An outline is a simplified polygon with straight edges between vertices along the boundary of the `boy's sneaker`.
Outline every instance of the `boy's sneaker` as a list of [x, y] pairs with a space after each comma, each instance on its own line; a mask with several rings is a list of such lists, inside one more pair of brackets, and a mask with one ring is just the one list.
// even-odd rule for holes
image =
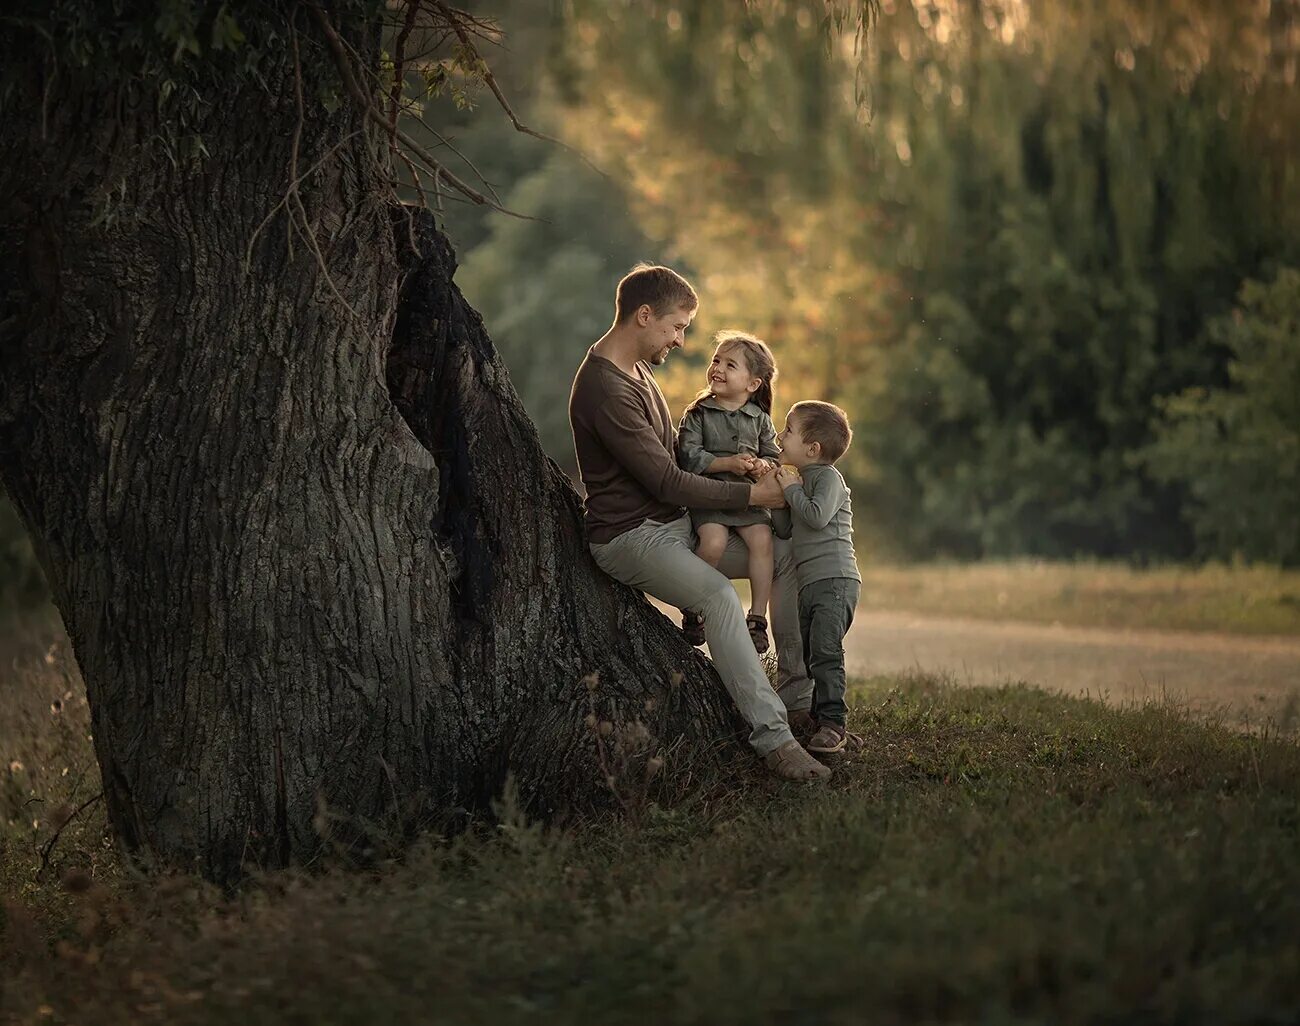
[[808, 743], [808, 751], [823, 754], [833, 754], [842, 751], [848, 742], [848, 734], [845, 727], [828, 722], [818, 724], [818, 729]]
[[704, 618], [700, 614], [687, 611], [682, 614], [682, 633], [686, 635], [686, 640], [695, 646], [704, 645]]
[[767, 652], [771, 646], [768, 635], [768, 624], [766, 618], [760, 614], [751, 613], [746, 616], [746, 624], [753, 644], [757, 653], [761, 655]]
[[764, 760], [767, 767], [775, 776], [787, 780], [809, 782], [823, 780], [831, 775], [831, 770], [816, 760], [796, 740], [791, 740], [766, 755]]

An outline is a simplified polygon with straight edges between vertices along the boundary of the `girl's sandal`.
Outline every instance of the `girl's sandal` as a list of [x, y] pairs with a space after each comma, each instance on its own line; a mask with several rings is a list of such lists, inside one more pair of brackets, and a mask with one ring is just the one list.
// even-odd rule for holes
[[829, 722], [819, 724], [818, 730], [809, 741], [806, 746], [808, 751], [821, 754], [833, 754], [844, 750], [848, 742], [848, 733], [845, 728]]
[[689, 611], [684, 611], [682, 620], [681, 629], [688, 642], [694, 646], [703, 646], [706, 641], [703, 618], [697, 614]]
[[749, 613], [746, 618], [746, 623], [751, 639], [758, 654], [765, 654], [769, 649], [770, 643], [767, 631], [768, 625], [765, 617], [756, 613]]

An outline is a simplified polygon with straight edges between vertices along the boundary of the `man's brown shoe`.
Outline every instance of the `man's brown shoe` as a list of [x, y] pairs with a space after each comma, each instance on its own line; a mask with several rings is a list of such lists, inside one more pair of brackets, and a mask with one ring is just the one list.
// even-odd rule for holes
[[774, 775], [785, 780], [802, 781], [818, 781], [831, 776], [831, 770], [816, 760], [794, 739], [782, 745], [765, 756], [765, 765]]

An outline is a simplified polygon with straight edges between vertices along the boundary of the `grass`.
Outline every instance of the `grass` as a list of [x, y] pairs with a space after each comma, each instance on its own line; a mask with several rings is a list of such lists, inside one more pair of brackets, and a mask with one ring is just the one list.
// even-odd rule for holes
[[[103, 846], [103, 812], [97, 804], [67, 827], [44, 880], [33, 875], [47, 824], [33, 832], [26, 812], [8, 826], [0, 873], [7, 904], [0, 933], [0, 1022], [213, 1023], [647, 1023], [1281, 1023], [1300, 1018], [1300, 755], [1287, 722], [1269, 737], [1191, 721], [1169, 705], [1117, 710], [1028, 688], [954, 689], [931, 679], [875, 679], [856, 686], [854, 716], [866, 750], [842, 762], [827, 788], [780, 787], [757, 773], [679, 808], [646, 807], [637, 824], [608, 820], [560, 834], [529, 823], [505, 800], [499, 821], [453, 839], [430, 837], [404, 858], [373, 872], [269, 873], [230, 898], [185, 875], [139, 878]], [[67, 805], [69, 784], [62, 766], [79, 766], [89, 752], [77, 697], [54, 713], [49, 702], [66, 691], [66, 656], [37, 635], [2, 663], [0, 686], [23, 702], [0, 704], [0, 756], [24, 761], [9, 789]]]
[[1212, 566], [1138, 569], [1118, 564], [1094, 563], [995, 562], [969, 564], [875, 565], [863, 559], [862, 609], [1085, 626], [1222, 631], [1231, 633], [1300, 635], [1300, 571], [1263, 567]]

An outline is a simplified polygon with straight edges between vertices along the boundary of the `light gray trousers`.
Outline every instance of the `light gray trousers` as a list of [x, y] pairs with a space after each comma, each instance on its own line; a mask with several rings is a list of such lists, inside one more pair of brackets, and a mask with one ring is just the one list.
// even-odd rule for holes
[[805, 670], [798, 618], [797, 589], [791, 543], [774, 538], [775, 571], [770, 610], [772, 633], [777, 651], [779, 695], [773, 691], [748, 634], [743, 607], [729, 578], [748, 578], [748, 551], [743, 541], [732, 532], [718, 570], [710, 566], [694, 554], [695, 539], [688, 514], [666, 524], [650, 520], [604, 544], [589, 546], [596, 563], [612, 577], [679, 608], [692, 610], [703, 616], [710, 654], [721, 678], [751, 730], [749, 742], [762, 755], [792, 739], [785, 710], [809, 708], [813, 685]]

